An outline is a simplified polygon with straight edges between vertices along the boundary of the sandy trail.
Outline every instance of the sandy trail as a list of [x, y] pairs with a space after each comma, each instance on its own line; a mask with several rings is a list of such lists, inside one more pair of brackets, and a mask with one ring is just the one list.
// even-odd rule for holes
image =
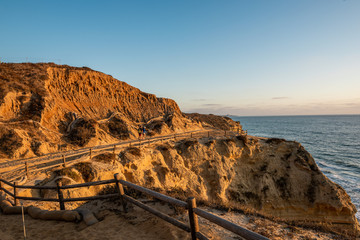
[[[126, 240], [130, 239], [157, 240], [168, 239], [181, 240], [191, 239], [190, 234], [172, 225], [133, 205], [129, 205], [129, 209], [128, 213], [123, 213], [119, 200], [111, 201], [97, 201], [87, 202], [83, 207], [93, 211], [96, 215], [100, 222], [88, 227], [84, 222], [77, 223], [56, 221], [49, 221], [34, 219], [26, 215], [25, 218], [28, 240], [54, 240], [58, 239], [75, 240]], [[203, 209], [253, 231], [257, 232], [275, 240], [292, 239], [297, 240], [304, 239], [325, 240], [338, 239], [340, 238], [329, 233], [325, 233], [315, 230], [292, 226], [282, 223], [277, 223], [263, 218], [252, 216], [247, 216], [243, 214], [212, 209], [205, 206]], [[21, 215], [6, 215], [0, 214], [0, 240], [14, 240], [23, 239], [23, 231]], [[199, 218], [200, 231], [207, 237], [213, 240], [234, 239], [238, 240], [242, 238], [202, 218]], [[177, 210], [167, 204], [151, 201], [146, 204], [166, 214], [188, 225], [188, 221], [187, 212]], [[56, 204], [39, 203], [39, 207], [43, 209], [56, 209]], [[354, 239], [350, 238], [342, 237], [340, 239]], [[75, 208], [75, 205], [67, 207]]]
[[[88, 227], [83, 223], [78, 223], [54, 221], [48, 221], [33, 219], [29, 216], [25, 216], [27, 235], [28, 240], [34, 239], [51, 240], [55, 239], [78, 240], [95, 240], [100, 239], [104, 240], [117, 239], [147, 239], [151, 240], [160, 239], [191, 239], [188, 233], [181, 230], [162, 220], [155, 217], [150, 214], [139, 209], [137, 209], [127, 214], [116, 211], [102, 211], [101, 213], [103, 220], [92, 226]], [[21, 215], [0, 215], [0, 235], [2, 240], [14, 240], [23, 239], [23, 232]]]

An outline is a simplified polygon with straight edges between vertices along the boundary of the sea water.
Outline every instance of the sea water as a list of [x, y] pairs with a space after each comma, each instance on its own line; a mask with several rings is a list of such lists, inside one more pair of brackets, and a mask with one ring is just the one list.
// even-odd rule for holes
[[[336, 115], [332, 116], [277, 116], [255, 117], [243, 117], [231, 116], [232, 119], [241, 123], [243, 130], [247, 130], [249, 135], [264, 137], [270, 137], [283, 138], [287, 140], [294, 140], [302, 144], [308, 152], [310, 152], [323, 173], [334, 182], [338, 184], [344, 188], [351, 198], [358, 211], [360, 211], [360, 115]], [[360, 220], [360, 212], [357, 212], [356, 217]]]

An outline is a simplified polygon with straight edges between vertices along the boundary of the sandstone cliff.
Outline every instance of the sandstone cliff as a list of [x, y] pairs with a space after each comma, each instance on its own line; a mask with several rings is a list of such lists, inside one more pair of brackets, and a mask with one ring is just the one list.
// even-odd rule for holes
[[[7, 147], [0, 148], [0, 158], [14, 158], [27, 157], [72, 148], [110, 143], [125, 139], [138, 137], [138, 126], [147, 126], [151, 135], [181, 131], [188, 129], [198, 129], [202, 127], [200, 122], [191, 120], [182, 113], [176, 103], [172, 99], [158, 98], [154, 95], [143, 92], [136, 88], [103, 73], [95, 71], [85, 67], [78, 68], [50, 63], [41, 63], [37, 64], [27, 63], [18, 64], [0, 63], [0, 144]], [[11, 141], [6, 140], [10, 137]]]
[[[125, 180], [181, 198], [195, 196], [197, 200], [211, 206], [223, 207], [242, 210], [246, 212], [256, 213], [278, 220], [316, 226], [330, 225], [334, 231], [353, 233], [359, 230], [358, 222], [355, 216], [356, 210], [345, 190], [331, 181], [320, 171], [311, 155], [297, 142], [280, 139], [270, 139], [239, 136], [232, 138], [205, 138], [198, 140], [184, 140], [177, 142], [170, 142], [141, 148], [131, 147], [121, 151], [116, 160], [110, 155], [99, 155], [91, 161], [58, 171], [43, 183], [53, 182], [54, 177], [66, 176], [64, 184], [110, 179], [114, 173], [120, 173]], [[67, 192], [69, 196], [77, 197], [95, 193], [101, 189], [94, 188], [89, 192]]]

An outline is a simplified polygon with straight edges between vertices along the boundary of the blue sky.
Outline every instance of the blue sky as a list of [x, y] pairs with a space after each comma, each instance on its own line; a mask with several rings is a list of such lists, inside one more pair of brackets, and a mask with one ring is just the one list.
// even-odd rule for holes
[[360, 1], [356, 0], [273, 0], [233, 0], [145, 1], [41, 1], [10, 1], [0, 0], [0, 60], [7, 62], [52, 62], [77, 66], [86, 66], [111, 75], [144, 91], [176, 100], [183, 111], [191, 112], [244, 115], [360, 114]]

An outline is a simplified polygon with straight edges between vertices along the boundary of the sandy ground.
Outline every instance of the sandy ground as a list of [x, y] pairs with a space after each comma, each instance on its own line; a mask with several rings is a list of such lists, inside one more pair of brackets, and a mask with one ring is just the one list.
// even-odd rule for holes
[[[191, 239], [190, 234], [164, 221], [137, 207], [129, 206], [129, 212], [124, 214], [118, 200], [112, 201], [93, 201], [82, 206], [93, 211], [100, 222], [88, 227], [83, 221], [79, 223], [55, 221], [49, 221], [33, 219], [29, 216], [25, 216], [27, 240], [35, 239], [50, 240], [56, 239], [77, 240], [93, 240], [102, 239], [107, 240], [138, 239], [160, 240], [163, 239]], [[313, 240], [318, 239], [353, 239], [320, 232], [314, 230], [291, 226], [283, 223], [279, 223], [255, 216], [247, 216], [239, 213], [216, 210], [205, 207], [205, 210], [228, 220], [246, 228], [264, 235], [272, 239], [309, 239]], [[0, 240], [14, 240], [23, 239], [23, 228], [21, 215], [6, 215], [0, 214]], [[199, 217], [200, 231], [210, 239], [242, 239], [242, 238], [202, 218]], [[149, 205], [183, 222], [188, 223], [187, 213], [162, 203], [141, 199]], [[43, 203], [38, 205], [43, 208], [52, 209], [56, 206], [45, 206]], [[66, 206], [71, 208], [77, 206]]]
[[[116, 239], [155, 239], [190, 239], [187, 233], [158, 218], [154, 217], [150, 214], [139, 209], [135, 209], [127, 214], [122, 213], [117, 209], [100, 211], [99, 216], [102, 221], [92, 226], [88, 227], [83, 222], [79, 223], [52, 221], [48, 221], [33, 219], [29, 216], [25, 216], [27, 239], [35, 239], [50, 240], [55, 239], [78, 240], [92, 240], [101, 239], [105, 240]], [[0, 215], [0, 238], [3, 240], [14, 240], [23, 239], [23, 232], [21, 215]]]

